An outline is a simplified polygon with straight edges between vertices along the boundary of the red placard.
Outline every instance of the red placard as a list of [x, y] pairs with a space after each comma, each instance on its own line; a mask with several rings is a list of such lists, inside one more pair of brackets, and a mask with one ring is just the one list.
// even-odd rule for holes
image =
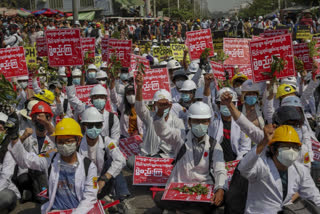
[[119, 146], [121, 151], [124, 155], [126, 159], [131, 156], [134, 155], [139, 155], [140, 151], [140, 146], [139, 146], [143, 141], [141, 137], [141, 136], [138, 135], [127, 138], [124, 138], [119, 140]]
[[[238, 66], [238, 72], [243, 74], [247, 76], [249, 78], [247, 79], [252, 79], [252, 71], [251, 64], [247, 64], [249, 65], [242, 65]], [[230, 77], [231, 80], [232, 78], [235, 74], [235, 66], [233, 65], [224, 65], [224, 70], [228, 72]]]
[[289, 30], [287, 29], [277, 29], [275, 30], [265, 30], [262, 37], [269, 38], [267, 37], [272, 37], [282, 35], [288, 34], [289, 32]]
[[[87, 214], [105, 214], [103, 207], [100, 201], [98, 201], [94, 206]], [[73, 210], [74, 209], [70, 209], [66, 210], [56, 211], [48, 212], [48, 214], [72, 214]]]
[[101, 43], [101, 49], [102, 61], [106, 61], [104, 62], [108, 61], [108, 47], [109, 49], [108, 44], [109, 38], [102, 38]]
[[264, 38], [263, 35], [257, 36], [252, 35], [252, 40], [259, 40]]
[[90, 93], [91, 89], [96, 85], [87, 85], [85, 86], [76, 86], [76, 94], [77, 98], [80, 98], [78, 99], [88, 105], [91, 105], [90, 98]]
[[55, 30], [49, 30], [45, 31], [48, 50], [48, 60], [50, 66], [68, 66], [83, 65], [83, 57], [81, 48], [81, 44], [80, 29], [57, 29]]
[[205, 49], [206, 48], [210, 48], [211, 50], [209, 56], [213, 56], [214, 55], [214, 51], [212, 38], [211, 31], [210, 29], [201, 29], [203, 30], [191, 31], [187, 32], [186, 34], [187, 38], [186, 40], [186, 44], [189, 50], [190, 58], [190, 60], [194, 60], [199, 59], [201, 54]]
[[168, 181], [170, 175], [173, 168], [173, 165], [171, 164], [174, 159], [170, 158], [156, 158], [146, 157], [136, 156], [135, 158], [135, 162], [133, 180], [133, 185], [146, 185], [161, 186], [165, 186], [167, 181]]
[[20, 76], [24, 76], [28, 75], [28, 71], [25, 57], [24, 48], [22, 47], [14, 47], [10, 48], [1, 48], [0, 51], [0, 70], [3, 75], [7, 78], [15, 77]]
[[168, 190], [167, 188], [163, 195], [162, 200], [167, 200], [182, 201], [186, 201], [193, 202], [191, 201], [198, 202], [204, 202], [211, 203], [211, 200], [214, 194], [214, 186], [209, 184], [202, 184], [202, 186], [206, 186], [208, 189], [209, 190], [207, 195], [197, 195], [196, 193], [190, 194], [186, 193], [182, 193], [177, 190], [174, 190], [174, 188], [180, 188], [184, 186], [185, 185], [191, 187], [195, 186], [198, 184], [193, 184], [175, 183], [170, 183]]
[[320, 143], [318, 141], [314, 140], [311, 138], [310, 137], [312, 144], [312, 150], [314, 154], [313, 159], [316, 161], [320, 161]]
[[[163, 89], [168, 90], [166, 91], [171, 92], [170, 87], [169, 77], [168, 73], [167, 68], [160, 68], [158, 69], [146, 69], [145, 71], [143, 89], [142, 93], [143, 97], [144, 100], [147, 101], [152, 100], [154, 95], [158, 90]], [[135, 87], [136, 89], [136, 84], [134, 81]], [[135, 77], [136, 73], [136, 71], [134, 75]]]
[[282, 72], [278, 73], [277, 71], [275, 74], [277, 78], [284, 78], [292, 76], [295, 76], [294, 56], [292, 43], [291, 34], [287, 34], [285, 35], [277, 36], [264, 39], [251, 41], [249, 46], [250, 46], [251, 63], [253, 74], [253, 78], [254, 82], [262, 82], [273, 79], [272, 77], [261, 74], [264, 72], [271, 72], [271, 68], [272, 58], [273, 55], [281, 58], [287, 61], [287, 64]]
[[225, 163], [226, 168], [227, 172], [227, 177], [228, 185], [230, 185], [231, 180], [235, 170], [237, 166], [240, 161], [241, 160], [236, 160], [234, 161], [230, 161]]
[[312, 63], [313, 61], [311, 57], [310, 57], [308, 45], [307, 43], [301, 43], [293, 45], [294, 53], [295, 56], [304, 62], [304, 68], [307, 70], [311, 70], [312, 68]]
[[40, 57], [48, 56], [48, 52], [47, 47], [46, 38], [44, 37], [40, 37], [36, 39], [36, 45], [37, 55]]
[[130, 72], [134, 70], [136, 70], [138, 64], [136, 63], [140, 62], [138, 63], [143, 63], [143, 64], [145, 67], [145, 69], [150, 69], [150, 64], [149, 60], [142, 56], [131, 54], [130, 62], [130, 66], [129, 71]]
[[108, 44], [110, 48], [108, 48], [108, 53], [109, 59], [111, 58], [112, 54], [116, 54], [118, 60], [120, 60], [123, 67], [130, 67], [130, 58], [132, 41], [130, 40], [125, 40], [109, 39]]
[[210, 64], [213, 71], [214, 77], [219, 80], [223, 80], [222, 81], [226, 80], [225, 75], [224, 68], [222, 64], [221, 63], [213, 62], [215, 61], [210, 61]]
[[81, 42], [83, 54], [84, 57], [85, 55], [85, 53], [89, 51], [91, 51], [90, 55], [89, 56], [89, 57], [94, 58], [95, 54], [95, 38], [91, 37], [86, 37], [88, 38], [81, 38]]
[[315, 58], [320, 59], [320, 37], [312, 37], [314, 38], [312, 39], [317, 41], [317, 44], [315, 46], [317, 49], [318, 56], [314, 57]]
[[250, 64], [250, 57], [249, 42], [252, 40], [248, 39], [230, 38], [224, 38], [223, 45], [223, 49], [225, 54], [226, 54], [230, 57], [224, 61], [224, 65], [225, 64], [237, 65]]

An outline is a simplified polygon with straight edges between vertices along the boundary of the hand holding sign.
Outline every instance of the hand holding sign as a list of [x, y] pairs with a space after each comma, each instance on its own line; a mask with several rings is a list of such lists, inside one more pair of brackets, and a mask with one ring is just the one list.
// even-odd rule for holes
[[135, 80], [136, 84], [137, 87], [141, 87], [142, 89], [143, 85], [144, 79], [143, 75], [141, 71], [139, 71], [136, 76]]
[[214, 194], [212, 199], [212, 203], [217, 206], [220, 206], [223, 200], [224, 194], [224, 190], [222, 189], [218, 189], [216, 193]]

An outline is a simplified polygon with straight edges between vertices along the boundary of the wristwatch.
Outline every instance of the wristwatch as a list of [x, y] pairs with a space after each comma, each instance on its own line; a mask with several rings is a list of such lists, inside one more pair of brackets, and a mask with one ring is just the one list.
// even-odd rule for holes
[[106, 183], [110, 180], [104, 175], [103, 175], [99, 177], [98, 181], [104, 181]]

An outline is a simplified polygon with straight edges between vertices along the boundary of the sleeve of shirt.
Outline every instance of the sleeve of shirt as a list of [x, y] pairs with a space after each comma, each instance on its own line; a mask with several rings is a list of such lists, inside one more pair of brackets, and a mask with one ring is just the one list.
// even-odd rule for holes
[[76, 97], [76, 90], [74, 85], [70, 86], [67, 86], [66, 89], [67, 97], [70, 104], [77, 114], [81, 114], [86, 108], [86, 105]]
[[241, 131], [240, 133], [239, 144], [239, 153], [237, 155], [237, 160], [241, 160], [245, 154], [249, 152], [251, 148], [251, 140], [246, 134]]
[[120, 138], [120, 123], [118, 118], [115, 114], [114, 119], [114, 121], [113, 125], [111, 129], [111, 133], [109, 133], [109, 134], [112, 139], [119, 140]]
[[222, 148], [219, 143], [216, 143], [213, 153], [212, 162], [213, 160], [212, 168], [213, 166], [213, 174], [215, 181], [215, 191], [219, 189], [223, 189], [226, 190], [228, 189], [227, 180], [227, 171], [225, 167], [225, 163], [224, 159], [223, 152]]
[[115, 87], [111, 90], [110, 91], [110, 98], [112, 103], [116, 105], [116, 107], [120, 110], [121, 101], [120, 100], [116, 92]]
[[314, 81], [312, 79], [306, 88], [302, 93], [301, 100], [303, 106], [307, 104], [308, 103], [308, 99], [309, 101], [312, 95], [313, 96], [315, 90], [319, 85], [320, 81], [318, 80]]
[[37, 94], [41, 92], [42, 91], [38, 84], [37, 80], [35, 79], [33, 79], [32, 84], [33, 89], [35, 94]]
[[250, 121], [241, 113], [241, 114], [237, 121], [236, 122], [239, 126], [242, 132], [244, 132], [251, 140], [252, 141], [256, 143], [260, 143], [263, 139], [264, 135], [263, 131], [259, 128], [257, 127]]
[[110, 155], [112, 158], [112, 162], [110, 167], [107, 172], [113, 176], [114, 178], [118, 175], [119, 175], [121, 171], [126, 164], [126, 160], [120, 150], [114, 142], [116, 141], [111, 139], [107, 137], [106, 138], [106, 144], [108, 155]]
[[143, 122], [143, 123], [147, 124], [151, 119], [150, 114], [150, 112], [144, 104], [144, 102], [142, 101], [136, 101], [135, 104], [135, 108], [136, 112], [139, 117]]
[[11, 36], [9, 37], [4, 40], [5, 46], [6, 46], [13, 43], [16, 39], [14, 36]]
[[0, 175], [0, 191], [4, 189], [8, 188], [12, 181], [11, 180], [14, 173], [14, 171], [16, 163], [13, 158], [10, 152], [8, 152], [10, 151], [6, 152], [3, 162], [3, 163]]

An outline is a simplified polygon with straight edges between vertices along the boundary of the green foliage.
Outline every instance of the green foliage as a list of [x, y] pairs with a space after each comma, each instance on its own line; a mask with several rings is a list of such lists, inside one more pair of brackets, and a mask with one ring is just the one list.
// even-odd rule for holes
[[118, 76], [119, 70], [120, 70], [122, 66], [121, 67], [121, 63], [117, 58], [115, 54], [112, 54], [110, 60], [110, 64], [108, 65], [109, 69], [108, 69], [115, 78]]
[[111, 38], [118, 39], [120, 39], [121, 35], [119, 31], [114, 31], [114, 32], [111, 36]]
[[14, 91], [12, 83], [7, 80], [4, 76], [5, 75], [1, 74], [0, 85], [0, 103], [5, 104], [10, 104], [8, 105], [17, 104], [19, 103], [19, 100], [17, 100], [17, 93], [18, 92]]
[[[173, 8], [175, 9], [170, 9], [170, 18], [180, 20], [188, 20], [194, 18], [193, 12], [190, 10], [181, 9]], [[168, 8], [164, 8], [166, 9], [163, 9], [164, 13], [165, 16], [169, 16], [169, 12]]]
[[283, 71], [288, 62], [285, 60], [281, 58], [277, 58], [279, 57], [273, 55], [272, 58], [273, 60], [271, 64], [271, 72], [262, 72], [263, 75], [267, 76], [272, 77], [272, 78], [274, 81], [277, 80], [276, 77], [276, 72], [281, 73], [279, 72]]

